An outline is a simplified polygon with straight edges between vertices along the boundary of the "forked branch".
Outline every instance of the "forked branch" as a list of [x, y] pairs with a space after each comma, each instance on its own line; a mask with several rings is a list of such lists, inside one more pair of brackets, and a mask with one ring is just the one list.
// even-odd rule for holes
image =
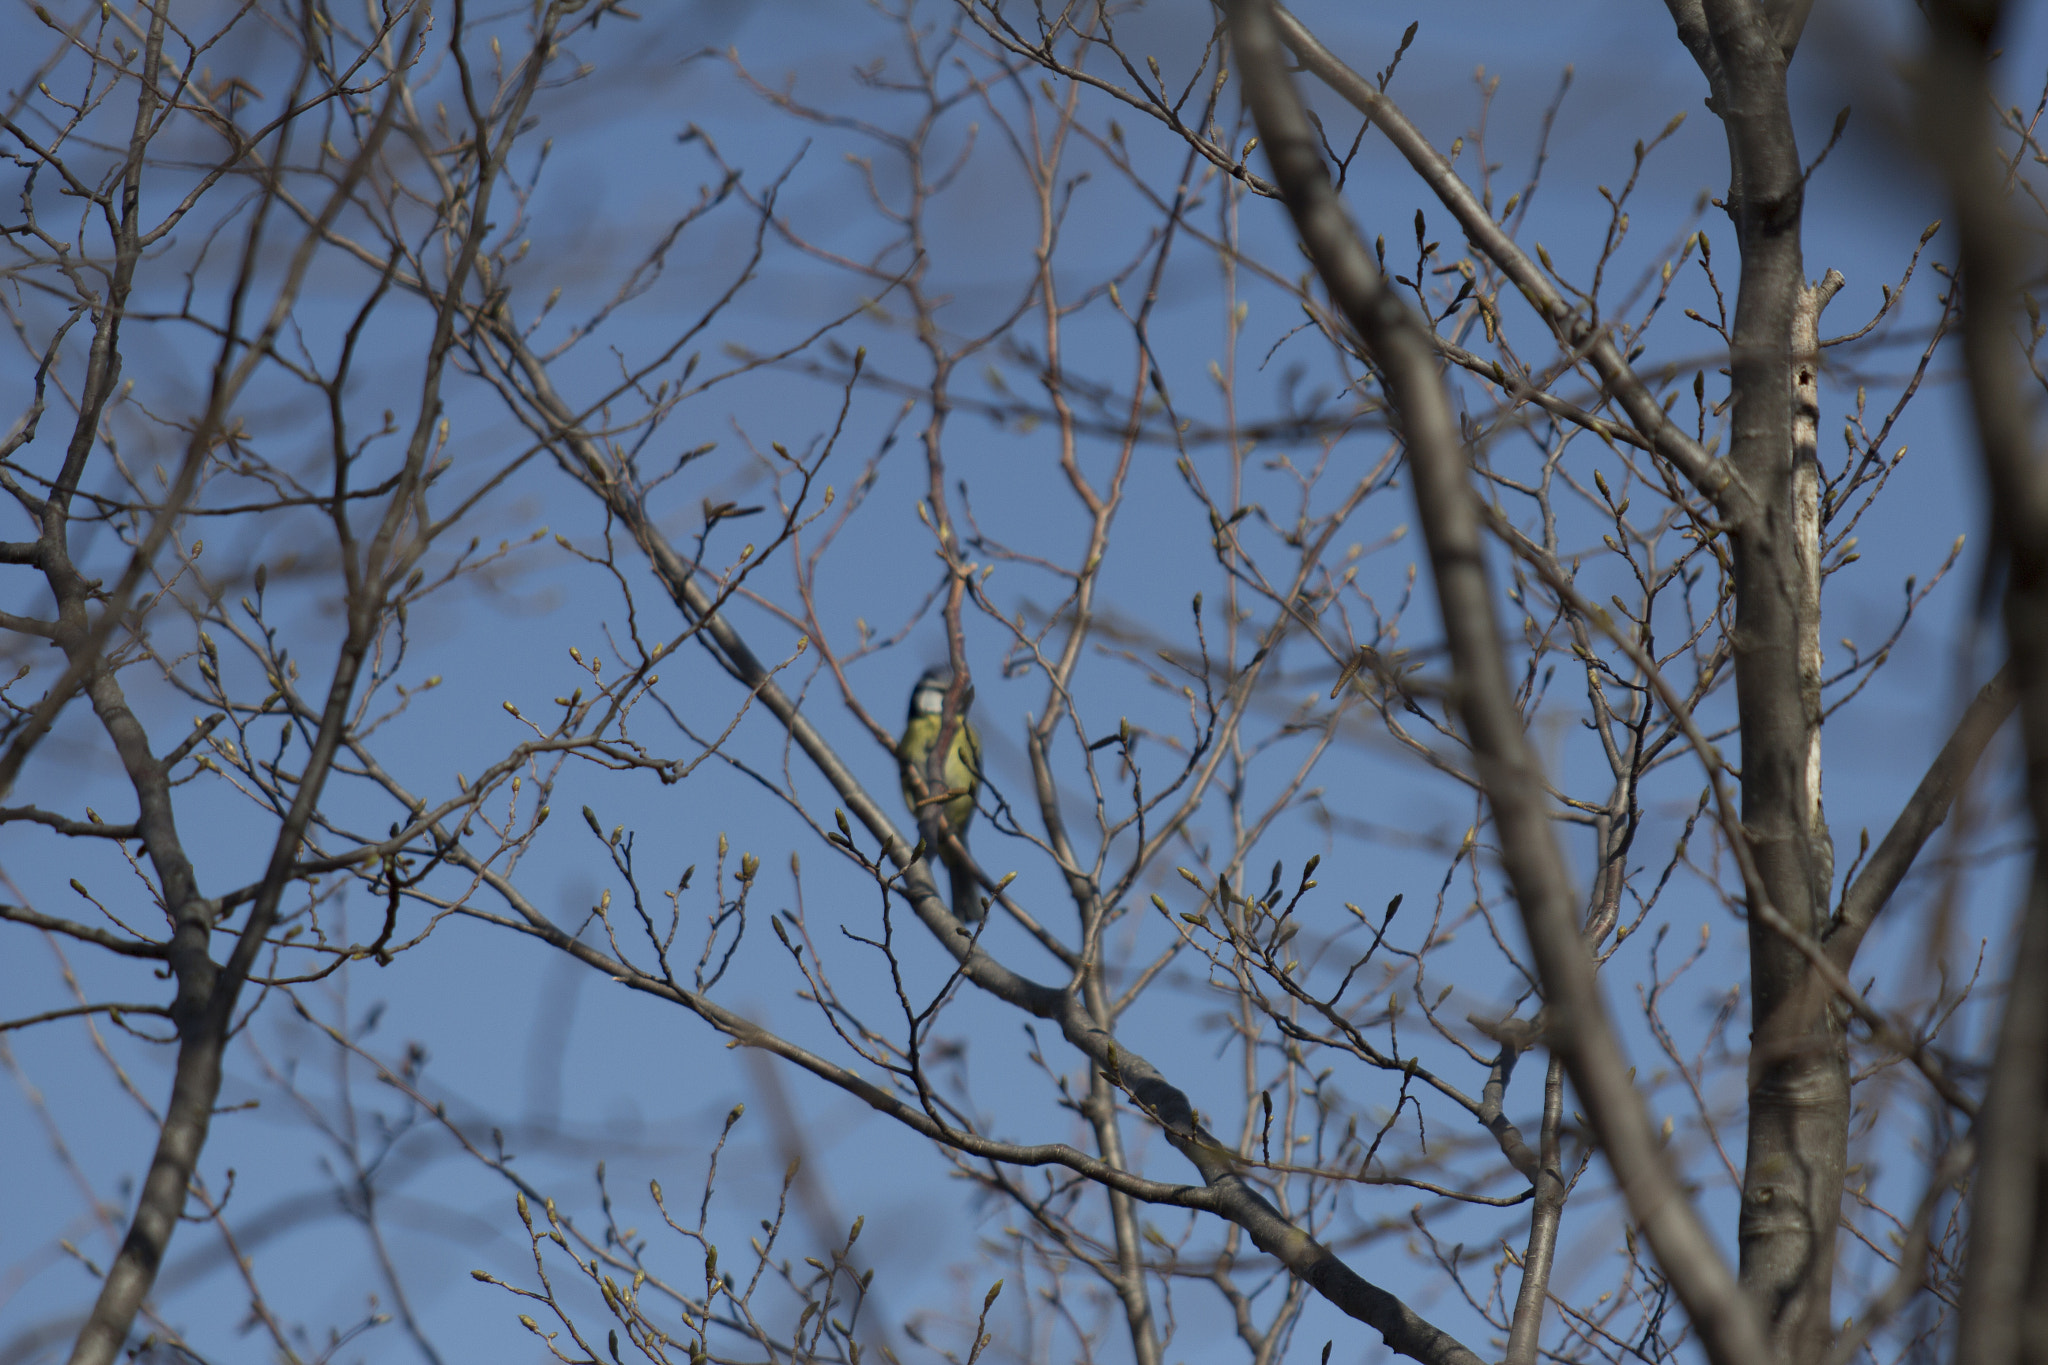
[[1430, 553], [1461, 714], [1494, 816], [1504, 868], [1515, 894], [1551, 1012], [1549, 1032], [1627, 1199], [1716, 1365], [1746, 1365], [1771, 1358], [1762, 1326], [1670, 1166], [1634, 1085], [1575, 919], [1576, 902], [1554, 830], [1546, 788], [1511, 689], [1484, 561], [1479, 515], [1464, 450], [1427, 333], [1383, 281], [1335, 191], [1319, 154], [1315, 132], [1287, 75], [1278, 20], [1267, 0], [1235, 0], [1229, 7], [1236, 69], [1284, 201], [1324, 285], [1376, 359], [1407, 450], [1418, 510]]

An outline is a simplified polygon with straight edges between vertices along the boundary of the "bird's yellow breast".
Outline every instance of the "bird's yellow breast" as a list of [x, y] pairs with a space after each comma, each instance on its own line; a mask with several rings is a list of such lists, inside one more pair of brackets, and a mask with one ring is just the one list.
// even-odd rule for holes
[[[962, 718], [955, 721], [953, 738], [943, 768], [945, 791], [957, 793], [940, 807], [949, 828], [956, 833], [964, 830], [972, 817], [979, 780], [980, 756], [978, 736], [971, 724]], [[914, 768], [924, 780], [929, 795], [939, 795], [931, 791], [927, 765], [932, 747], [938, 738], [942, 717], [934, 715], [911, 718], [895, 751], [904, 771], [902, 786], [906, 803], [915, 814], [921, 814], [909, 773]]]

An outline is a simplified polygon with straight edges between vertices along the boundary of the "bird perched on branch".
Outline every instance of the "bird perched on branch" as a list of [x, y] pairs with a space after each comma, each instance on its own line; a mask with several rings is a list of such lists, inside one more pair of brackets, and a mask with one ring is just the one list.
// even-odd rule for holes
[[[933, 831], [928, 819], [935, 807], [941, 828], [963, 841], [973, 814], [981, 775], [981, 753], [978, 735], [966, 715], [973, 697], [971, 684], [962, 688], [957, 711], [949, 720], [944, 709], [955, 680], [950, 667], [936, 666], [923, 672], [911, 694], [906, 728], [896, 748], [905, 798], [921, 829]], [[953, 914], [963, 921], [979, 920], [984, 912], [973, 873], [938, 839], [926, 836], [950, 872]], [[944, 759], [935, 774], [932, 756], [943, 729], [949, 731]], [[913, 771], [921, 781], [924, 795], [921, 799]]]

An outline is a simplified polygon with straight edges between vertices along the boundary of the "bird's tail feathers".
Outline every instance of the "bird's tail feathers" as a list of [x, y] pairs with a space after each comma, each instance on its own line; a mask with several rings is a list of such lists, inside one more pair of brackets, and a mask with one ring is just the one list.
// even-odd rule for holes
[[951, 884], [951, 904], [955, 917], [966, 923], [979, 922], [985, 915], [979, 884], [973, 874], [965, 865], [948, 859]]

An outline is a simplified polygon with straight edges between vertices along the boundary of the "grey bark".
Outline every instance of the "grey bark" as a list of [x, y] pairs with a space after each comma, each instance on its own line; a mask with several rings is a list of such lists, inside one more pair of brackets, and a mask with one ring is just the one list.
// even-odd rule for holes
[[1540, 1165], [1535, 1181], [1534, 1206], [1521, 1266], [1522, 1277], [1513, 1314], [1504, 1365], [1533, 1365], [1538, 1358], [1543, 1315], [1567, 1190], [1562, 1171], [1559, 1132], [1563, 1108], [1563, 1076], [1561, 1058], [1553, 1052], [1547, 1064], [1540, 1143]]
[[[1825, 296], [1805, 284], [1800, 238], [1804, 182], [1787, 99], [1788, 18], [1749, 0], [1669, 0], [1679, 34], [1710, 84], [1709, 108], [1723, 121], [1731, 166], [1726, 208], [1736, 230], [1742, 261], [1730, 357], [1733, 416], [1729, 460], [1752, 505], [1729, 526], [1737, 603], [1731, 641], [1741, 743], [1741, 815], [1760, 883], [1748, 890], [1799, 932], [1816, 938], [1826, 931], [1834, 857], [1820, 803], [1817, 638], [1819, 592], [1813, 470], [1802, 467], [1801, 428], [1811, 431], [1817, 311]], [[1831, 1297], [1835, 1240], [1846, 1170], [1849, 1076], [1844, 1016], [1800, 952], [1751, 905], [1749, 927], [1752, 1028], [1746, 1155], [1739, 1220], [1742, 1284], [1768, 1313], [1776, 1358], [1795, 1361], [1825, 1358], [1832, 1338]]]

